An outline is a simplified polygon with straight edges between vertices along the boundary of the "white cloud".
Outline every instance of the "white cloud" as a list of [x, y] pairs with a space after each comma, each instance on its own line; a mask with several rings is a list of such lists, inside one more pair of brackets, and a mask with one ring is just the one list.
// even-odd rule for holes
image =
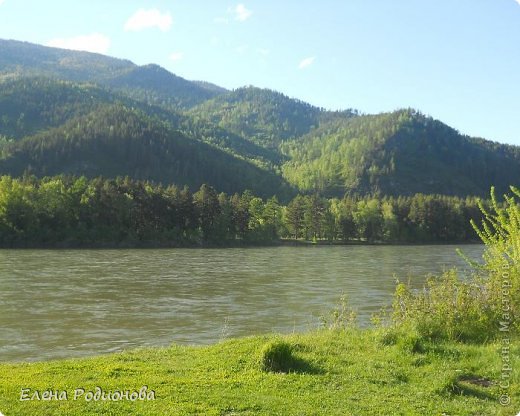
[[158, 9], [151, 9], [147, 10], [143, 9], [139, 9], [127, 20], [124, 27], [125, 31], [140, 31], [149, 28], [157, 28], [164, 32], [168, 31], [171, 27], [173, 22], [170, 12], [161, 13]]
[[67, 38], [56, 38], [49, 41], [46, 45], [52, 47], [92, 52], [106, 54], [111, 44], [109, 37], [99, 33], [92, 33], [94, 34]]
[[315, 57], [309, 57], [302, 60], [299, 65], [299, 69], [303, 69], [307, 67], [308, 67], [314, 63], [315, 59]]
[[6, 0], [0, 0], [0, 7], [4, 2]]
[[237, 6], [231, 9], [231, 11], [235, 16], [235, 20], [241, 21], [242, 22], [250, 18], [253, 13], [253, 12], [245, 7], [244, 4], [238, 4]]
[[515, 0], [519, 5], [520, 5], [520, 0]]
[[176, 62], [182, 60], [184, 56], [184, 53], [179, 51], [175, 52], [173, 52], [170, 56], [170, 60], [174, 62]]

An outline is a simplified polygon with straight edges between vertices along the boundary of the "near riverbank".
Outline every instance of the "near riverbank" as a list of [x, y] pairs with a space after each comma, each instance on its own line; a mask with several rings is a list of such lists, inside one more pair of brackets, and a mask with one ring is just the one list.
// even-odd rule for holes
[[[5, 363], [0, 365], [0, 411], [7, 415], [195, 415], [424, 415], [515, 415], [520, 407], [520, 378], [518, 372], [512, 374], [508, 391], [512, 403], [505, 407], [498, 402], [502, 391], [499, 385], [503, 363], [499, 344], [472, 345], [446, 341], [437, 343], [422, 341], [408, 334], [381, 329], [363, 330], [347, 329], [343, 330], [325, 330], [285, 336], [261, 336], [230, 340], [206, 347], [183, 347], [175, 345], [168, 348], [140, 349], [92, 358], [34, 363]], [[510, 355], [513, 369], [519, 367], [520, 345], [513, 344]], [[268, 354], [283, 365], [266, 368], [265, 359]], [[147, 399], [136, 398], [142, 386], [147, 386]], [[46, 397], [52, 400], [43, 400], [43, 393], [50, 390]]]

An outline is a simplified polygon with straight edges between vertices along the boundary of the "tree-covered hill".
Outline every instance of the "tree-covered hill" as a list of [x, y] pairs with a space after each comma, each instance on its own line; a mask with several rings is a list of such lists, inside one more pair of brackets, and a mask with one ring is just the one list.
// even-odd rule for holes
[[191, 82], [175, 75], [156, 65], [138, 66], [129, 61], [92, 53], [46, 47], [29, 43], [10, 40], [0, 40], [0, 77], [4, 77], [10, 74], [51, 77], [69, 81], [97, 83], [114, 89], [123, 91], [133, 97], [143, 99], [154, 104], [166, 104], [181, 108], [187, 108], [200, 103], [221, 93], [218, 89], [202, 85], [198, 82]]
[[220, 191], [232, 193], [250, 189], [262, 197], [278, 194], [284, 199], [292, 193], [281, 177], [200, 141], [191, 139], [178, 130], [171, 129], [167, 124], [140, 111], [130, 109], [120, 104], [101, 106], [87, 115], [74, 118], [62, 125], [5, 145], [0, 163], [0, 173], [19, 176], [27, 172], [41, 177], [65, 173], [93, 177], [101, 175], [108, 177], [126, 176], [170, 184], [188, 185], [194, 190], [206, 182]]
[[209, 121], [216, 125], [248, 139], [264, 147], [277, 148], [279, 144], [288, 139], [302, 136], [318, 126], [322, 120], [333, 117], [349, 118], [354, 115], [350, 111], [334, 113], [326, 111], [299, 100], [293, 99], [275, 91], [253, 87], [244, 87], [216, 97], [191, 110], [189, 114]]
[[345, 192], [364, 194], [377, 193], [388, 195], [410, 195], [418, 192], [454, 195], [486, 195], [491, 185], [495, 184], [500, 191], [506, 191], [509, 184], [517, 184], [520, 179], [520, 148], [465, 136], [439, 121], [425, 116], [414, 110], [402, 110], [397, 112], [366, 116], [332, 122], [322, 126], [301, 139], [287, 143], [282, 148], [290, 159], [283, 167], [283, 174], [288, 181], [302, 190], [317, 190], [330, 195], [341, 195]]
[[209, 88], [196, 82], [188, 81], [171, 73], [158, 65], [151, 64], [143, 66], [135, 66], [128, 71], [108, 79], [103, 83], [112, 88], [123, 91], [130, 96], [154, 104], [160, 104], [164, 106], [176, 108], [189, 108], [194, 106], [214, 97], [221, 92], [213, 88]]
[[268, 89], [245, 87], [231, 91], [203, 81], [187, 81], [156, 65], [138, 66], [129, 61], [88, 53], [45, 47], [22, 42], [0, 40], [0, 172], [16, 175], [29, 171], [39, 175], [70, 173], [109, 177], [124, 175], [197, 188], [203, 183], [211, 184], [219, 191], [232, 192], [250, 189], [260, 196], [278, 195], [283, 200], [294, 190], [331, 196], [350, 194], [412, 195], [416, 193], [487, 196], [491, 184], [500, 192], [520, 183], [520, 148], [464, 136], [441, 122], [425, 116], [414, 110], [404, 110], [374, 115], [360, 115], [354, 110], [328, 111]]
[[259, 146], [244, 138], [221, 128], [203, 119], [193, 117], [163, 106], [153, 105], [90, 83], [78, 83], [49, 78], [37, 77], [13, 76], [0, 81], [0, 137], [17, 140], [53, 127], [58, 127], [72, 118], [87, 114], [102, 105], [118, 103], [141, 110], [149, 116], [157, 118], [169, 124], [171, 128], [182, 131], [186, 135], [196, 140], [200, 140], [219, 148], [233, 155], [252, 162], [260, 166], [273, 168], [284, 159], [278, 152]]
[[13, 73], [29, 75], [50, 76], [66, 80], [95, 82], [108, 79], [131, 70], [136, 65], [129, 61], [88, 52], [76, 51], [46, 47], [40, 45], [12, 40], [0, 40], [0, 73], [5, 74]]
[[53, 127], [57, 127], [74, 117], [87, 114], [102, 104], [114, 103], [120, 98], [115, 96], [106, 90], [97, 87], [91, 84], [80, 84], [39, 77], [13, 77], [0, 82], [0, 135], [17, 140], [40, 131]]

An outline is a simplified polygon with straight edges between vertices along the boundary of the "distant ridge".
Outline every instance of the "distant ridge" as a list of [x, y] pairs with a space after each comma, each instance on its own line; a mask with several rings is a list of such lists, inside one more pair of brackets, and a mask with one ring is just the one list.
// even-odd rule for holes
[[218, 88], [211, 89], [177, 76], [154, 64], [139, 66], [128, 60], [118, 59], [95, 53], [40, 46], [26, 42], [7, 40], [0, 40], [0, 73], [15, 73], [20, 75], [45, 76], [77, 82], [92, 82], [124, 91], [139, 98], [144, 98], [151, 102], [159, 102], [173, 104], [182, 107], [190, 107], [213, 97], [218, 94]]
[[372, 115], [360, 115], [356, 110], [328, 111], [272, 90], [248, 86], [231, 91], [207, 82], [186, 80], [155, 64], [138, 66], [130, 61], [92, 53], [53, 48], [12, 40], [0, 40], [0, 174], [20, 175], [29, 172], [38, 176], [65, 173], [109, 176], [128, 175], [136, 178], [196, 187], [207, 182], [220, 191], [237, 192], [249, 189], [262, 196], [276, 195], [286, 199], [297, 192], [316, 193], [333, 197], [373, 194], [398, 196], [418, 193], [487, 196], [492, 185], [500, 192], [506, 192], [510, 185], [520, 185], [520, 148], [462, 135], [442, 122], [410, 109]]

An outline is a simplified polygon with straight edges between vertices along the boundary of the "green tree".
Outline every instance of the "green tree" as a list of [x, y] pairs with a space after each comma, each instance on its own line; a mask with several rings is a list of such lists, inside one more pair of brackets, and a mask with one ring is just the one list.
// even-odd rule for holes
[[304, 225], [306, 238], [315, 240], [322, 237], [322, 230], [325, 216], [327, 209], [327, 204], [325, 199], [321, 198], [316, 194], [314, 194], [305, 198], [305, 202]]
[[282, 210], [280, 205], [276, 196], [273, 196], [267, 200], [264, 206], [263, 217], [267, 235], [269, 240], [274, 240], [278, 239], [283, 232], [282, 214]]
[[394, 203], [390, 200], [386, 200], [381, 203], [382, 225], [382, 239], [385, 241], [397, 241], [399, 237], [399, 226], [397, 216], [394, 211]]
[[242, 193], [242, 195], [234, 194], [231, 199], [231, 203], [233, 210], [233, 222], [234, 222], [237, 235], [240, 239], [246, 239], [248, 235], [249, 229], [250, 213], [249, 211], [250, 203], [254, 196], [250, 191], [247, 190]]
[[357, 228], [357, 232], [360, 237], [363, 238], [369, 242], [380, 240], [382, 232], [382, 224], [383, 220], [379, 202], [376, 198], [358, 201], [354, 215], [354, 220]]
[[355, 200], [351, 198], [346, 197], [339, 203], [339, 208], [337, 212], [338, 218], [338, 224], [341, 236], [344, 242], [350, 240], [357, 236], [357, 230], [356, 223], [354, 217], [354, 213], [356, 209], [357, 204]]
[[213, 238], [218, 241], [225, 242], [231, 241], [235, 239], [236, 235], [235, 225], [233, 221], [233, 207], [227, 195], [223, 193], [218, 194], [218, 199], [220, 208], [220, 212], [215, 222], [214, 230], [214, 234]]
[[301, 238], [304, 228], [304, 219], [306, 207], [305, 199], [302, 195], [298, 195], [294, 198], [293, 198], [287, 206], [285, 212], [285, 223], [290, 234], [293, 238], [297, 239]]
[[198, 214], [200, 228], [202, 233], [202, 237], [204, 241], [209, 241], [214, 237], [213, 232], [214, 225], [221, 211], [218, 196], [214, 188], [208, 185], [203, 184], [193, 197]]

